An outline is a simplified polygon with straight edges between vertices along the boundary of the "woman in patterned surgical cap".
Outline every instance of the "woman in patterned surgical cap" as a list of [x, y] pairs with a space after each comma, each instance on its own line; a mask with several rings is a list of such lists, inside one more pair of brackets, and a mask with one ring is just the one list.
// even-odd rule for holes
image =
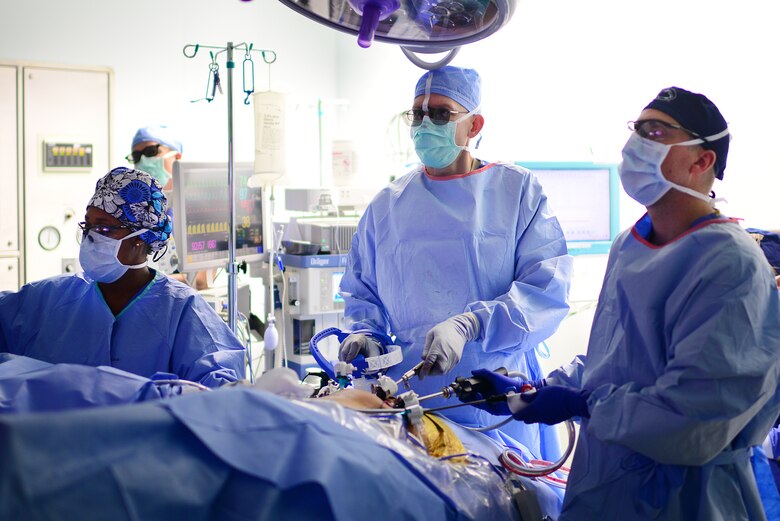
[[23, 355], [53, 363], [75, 363], [89, 365], [107, 365], [148, 377], [158, 372], [169, 373], [213, 387], [244, 377], [244, 352], [240, 342], [216, 313], [192, 288], [148, 267], [147, 255], [163, 253], [172, 230], [172, 222], [161, 185], [146, 172], [125, 168], [116, 168], [99, 180], [86, 211], [79, 259], [85, 273], [58, 276], [26, 285], [18, 292], [0, 292], [0, 351]]
[[[98, 181], [95, 193], [88, 204], [85, 220], [81, 227], [84, 233], [80, 254], [80, 261], [85, 273], [98, 282], [112, 283], [124, 276], [140, 275], [149, 278], [149, 269], [132, 273], [145, 267], [147, 254], [153, 253], [157, 256], [163, 253], [172, 229], [172, 219], [167, 207], [167, 200], [158, 182], [145, 172], [126, 168], [116, 168]], [[124, 242], [135, 237], [134, 241]]]

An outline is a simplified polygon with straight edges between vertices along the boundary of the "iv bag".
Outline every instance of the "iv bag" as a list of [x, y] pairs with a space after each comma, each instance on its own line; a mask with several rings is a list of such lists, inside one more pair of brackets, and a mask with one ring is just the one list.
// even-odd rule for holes
[[255, 156], [254, 169], [255, 175], [251, 177], [253, 184], [268, 184], [282, 177], [286, 170], [286, 148], [285, 143], [286, 121], [286, 97], [282, 93], [270, 91], [258, 92], [253, 95], [253, 101], [255, 112]]

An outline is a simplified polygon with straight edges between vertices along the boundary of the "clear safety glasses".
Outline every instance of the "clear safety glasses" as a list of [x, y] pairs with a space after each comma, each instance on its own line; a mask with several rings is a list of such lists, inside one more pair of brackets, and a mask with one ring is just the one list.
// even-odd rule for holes
[[655, 119], [645, 119], [647, 120], [628, 121], [628, 128], [642, 137], [650, 140], [662, 142], [681, 138], [680, 132], [686, 133], [690, 136], [697, 138], [702, 139], [698, 134], [683, 127], [659, 120]]
[[85, 222], [76, 223], [81, 230], [81, 241], [88, 235], [89, 231], [93, 231], [101, 235], [111, 238], [119, 238], [118, 235], [120, 230], [128, 230], [131, 232], [136, 231], [141, 228], [137, 228], [124, 225], [114, 226], [98, 224], [99, 225], [89, 225]]

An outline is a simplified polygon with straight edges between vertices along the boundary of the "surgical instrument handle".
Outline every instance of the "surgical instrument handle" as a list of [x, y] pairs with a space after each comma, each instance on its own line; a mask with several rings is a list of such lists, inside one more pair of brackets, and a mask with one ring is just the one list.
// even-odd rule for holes
[[[454, 382], [447, 387], [443, 391], [445, 397], [450, 397], [452, 392], [462, 401], [469, 401], [469, 397], [474, 397], [477, 393], [484, 397], [492, 394], [492, 387], [488, 381], [483, 377], [473, 376], [468, 378], [460, 376], [456, 378]], [[493, 372], [506, 376], [508, 375], [506, 368], [500, 367]]]

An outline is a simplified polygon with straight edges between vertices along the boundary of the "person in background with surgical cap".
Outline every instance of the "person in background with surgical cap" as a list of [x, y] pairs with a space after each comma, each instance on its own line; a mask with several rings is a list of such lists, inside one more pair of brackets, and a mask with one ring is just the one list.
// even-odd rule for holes
[[138, 129], [132, 140], [132, 153], [125, 158], [133, 163], [135, 168], [149, 173], [163, 188], [164, 192], [170, 192], [173, 187], [172, 179], [173, 163], [181, 159], [183, 150], [182, 144], [167, 126], [146, 126]]
[[619, 174], [626, 193], [648, 209], [646, 214], [629, 230], [624, 231], [613, 243], [592, 327], [587, 354], [550, 374], [545, 381], [535, 382], [536, 392], [519, 393], [520, 383], [488, 371], [476, 372], [492, 382], [492, 394], [511, 392], [503, 407], [521, 421], [554, 424], [576, 416], [582, 421], [560, 520], [757, 520], [766, 519], [750, 459], [755, 447], [761, 444], [780, 413], [780, 306], [774, 278], [758, 245], [740, 225], [714, 208], [713, 181], [723, 178], [729, 146], [729, 127], [718, 109], [706, 96], [675, 87], [663, 89], [628, 126], [633, 132], [625, 145]]
[[[138, 129], [132, 140], [131, 153], [125, 157], [127, 161], [133, 164], [135, 169], [149, 173], [163, 188], [164, 193], [170, 199], [173, 188], [173, 182], [172, 175], [174, 162], [182, 159], [183, 146], [172, 131], [166, 126], [146, 126]], [[157, 255], [150, 259], [149, 265], [156, 270], [168, 275], [177, 280], [188, 283], [187, 276], [179, 271], [179, 261], [174, 240], [170, 240], [165, 249]], [[193, 280], [193, 284], [196, 289], [204, 289], [208, 287], [207, 273], [203, 271], [197, 273]], [[169, 213], [173, 218], [173, 210], [169, 208]]]
[[[382, 190], [369, 205], [354, 236], [340, 290], [345, 302], [345, 316], [353, 331], [365, 330], [394, 335], [403, 352], [403, 361], [387, 372], [395, 380], [423, 359], [418, 380], [410, 381], [419, 395], [434, 393], [472, 369], [504, 367], [538, 379], [542, 376], [535, 348], [555, 331], [568, 311], [567, 297], [572, 265], [560, 224], [548, 207], [547, 199], [537, 178], [527, 170], [511, 164], [485, 162], [473, 157], [469, 143], [480, 133], [486, 120], [480, 112], [481, 80], [476, 70], [449, 66], [424, 73], [415, 87], [412, 109], [405, 113], [421, 166]], [[557, 458], [559, 449], [555, 433], [535, 426], [511, 425], [505, 432], [530, 450], [535, 457]], [[339, 357], [349, 362], [358, 355], [374, 356], [382, 350], [375, 338], [356, 331], [341, 343]], [[498, 423], [487, 413], [470, 406], [444, 411], [450, 419], [473, 428]], [[452, 404], [440, 398], [425, 401], [426, 408]]]
[[95, 366], [110, 366], [146, 377], [159, 373], [173, 373], [180, 378], [215, 387], [244, 378], [244, 350], [242, 344], [212, 308], [193, 289], [147, 267], [147, 257], [164, 249], [170, 237], [172, 224], [161, 185], [147, 173], [127, 168], [116, 168], [98, 180], [94, 194], [87, 206], [79, 258], [84, 273], [57, 276], [28, 284], [16, 292], [0, 292], [0, 351], [34, 358], [51, 363], [71, 363]]

